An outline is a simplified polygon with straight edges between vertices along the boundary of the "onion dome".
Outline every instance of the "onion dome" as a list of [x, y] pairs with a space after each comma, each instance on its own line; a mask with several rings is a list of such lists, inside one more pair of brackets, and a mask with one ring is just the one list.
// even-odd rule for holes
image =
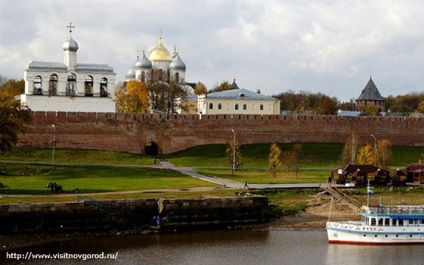
[[151, 61], [167, 61], [171, 62], [172, 60], [172, 59], [168, 50], [168, 49], [165, 48], [162, 43], [162, 39], [160, 38], [158, 43], [156, 47], [151, 51], [150, 52], [148, 58]]
[[143, 55], [140, 62], [139, 60], [137, 63], [139, 62], [139, 65], [135, 66], [140, 68], [135, 68], [137, 69], [150, 69], [152, 68], [152, 64], [146, 56], [144, 51], [143, 50]]
[[184, 62], [181, 59], [178, 53], [173, 60], [170, 64], [170, 66], [169, 64], [170, 69], [180, 70], [184, 70], [184, 71], [186, 70], [186, 66]]
[[79, 47], [77, 42], [70, 37], [70, 39], [69, 40], [64, 42], [62, 46], [63, 50], [66, 51], [68, 50], [72, 52], [76, 52], [77, 51]]
[[125, 77], [128, 80], [135, 79], [135, 72], [137, 65], [140, 62], [137, 55], [137, 61], [128, 69], [126, 74]]
[[125, 76], [125, 77], [127, 80], [134, 79], [135, 79], [135, 71], [134, 67], [130, 67], [127, 72]]

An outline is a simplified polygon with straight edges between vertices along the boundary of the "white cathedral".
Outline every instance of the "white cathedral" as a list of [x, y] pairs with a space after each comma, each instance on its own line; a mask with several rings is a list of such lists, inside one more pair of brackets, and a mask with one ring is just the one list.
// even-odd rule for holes
[[78, 63], [77, 58], [78, 44], [71, 36], [73, 26], [71, 22], [68, 27], [70, 31], [69, 39], [63, 43], [64, 58], [63, 62], [51, 62], [33, 61], [29, 63], [24, 73], [25, 87], [25, 94], [20, 95], [22, 103], [28, 106], [33, 111], [86, 112], [115, 112], [114, 91], [115, 87], [116, 75], [113, 68], [105, 64], [98, 64]]
[[147, 58], [144, 51], [141, 60], [138, 55], [135, 63], [131, 66], [127, 72], [125, 77], [125, 81], [129, 81], [136, 80], [145, 82], [149, 75], [153, 71], [157, 71], [159, 75], [161, 80], [168, 82], [172, 80], [180, 84], [185, 85], [185, 79], [186, 65], [181, 59], [177, 50], [174, 45], [174, 51], [171, 57], [167, 48], [163, 45], [161, 36], [155, 48], [151, 50]]

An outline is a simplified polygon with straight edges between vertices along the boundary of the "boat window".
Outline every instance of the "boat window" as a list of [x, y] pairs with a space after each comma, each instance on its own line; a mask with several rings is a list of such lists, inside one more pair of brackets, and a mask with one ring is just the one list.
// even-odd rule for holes
[[384, 225], [386, 226], [390, 226], [390, 218], [384, 218]]
[[399, 226], [403, 226], [403, 220], [399, 220]]
[[385, 218], [378, 218], [378, 225], [381, 226], [383, 225], [383, 219]]
[[376, 224], [376, 219], [375, 218], [371, 218], [371, 226], [375, 226]]
[[398, 233], [397, 235], [396, 233], [396, 237], [399, 237]]

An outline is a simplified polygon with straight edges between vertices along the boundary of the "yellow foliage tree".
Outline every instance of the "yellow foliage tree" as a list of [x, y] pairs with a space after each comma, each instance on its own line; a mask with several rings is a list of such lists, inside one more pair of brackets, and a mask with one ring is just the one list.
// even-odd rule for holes
[[369, 144], [367, 144], [359, 149], [356, 161], [358, 164], [371, 165], [376, 164], [376, 160], [375, 151], [373, 146]]
[[207, 87], [201, 82], [199, 82], [195, 85], [194, 92], [197, 95], [207, 94]]
[[148, 111], [149, 107], [149, 102], [148, 97], [147, 88], [144, 82], [134, 81], [129, 81], [126, 85], [125, 89], [119, 91], [116, 96], [116, 104], [118, 112], [129, 113], [144, 113]]
[[343, 164], [353, 164], [355, 160], [357, 151], [357, 142], [355, 133], [352, 132], [352, 133], [351, 137], [347, 140], [345, 144], [340, 158], [340, 162]]
[[275, 143], [273, 143], [270, 148], [270, 151], [268, 161], [268, 168], [272, 171], [274, 179], [276, 176], [276, 170], [279, 166], [283, 165], [282, 164], [281, 158], [282, 152], [279, 146]]
[[384, 169], [387, 169], [392, 159], [391, 142], [387, 139], [382, 139], [377, 142], [377, 158], [376, 156], [377, 164], [378, 166]]

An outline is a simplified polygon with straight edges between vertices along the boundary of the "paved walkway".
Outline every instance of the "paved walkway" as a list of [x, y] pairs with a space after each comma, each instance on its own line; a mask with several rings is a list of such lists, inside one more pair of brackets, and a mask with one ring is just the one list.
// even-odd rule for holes
[[[184, 167], [176, 166], [168, 161], [164, 159], [159, 159], [160, 165], [159, 167], [172, 169], [178, 171], [182, 173], [202, 180], [207, 181], [221, 185], [225, 187], [240, 189], [246, 188], [244, 183], [242, 183], [230, 180], [204, 175], [197, 172], [192, 168], [188, 167]], [[267, 189], [290, 188], [318, 188], [320, 187], [324, 189], [327, 187], [327, 183], [322, 183], [321, 185], [318, 183], [305, 183], [283, 184], [251, 184], [247, 183], [249, 189]]]
[[[102, 164], [102, 166], [125, 167], [133, 167], [156, 168], [164, 168], [171, 169], [196, 178], [206, 181], [212, 182], [227, 188], [241, 189], [246, 188], [244, 183], [233, 181], [231, 180], [204, 175], [197, 172], [191, 167], [176, 166], [165, 159], [158, 159], [157, 162], [158, 162], [156, 166], [140, 165], [106, 165]], [[323, 189], [327, 188], [327, 183], [303, 183], [281, 184], [251, 184], [247, 183], [249, 189], [264, 189], [305, 188], [316, 188], [320, 187]], [[27, 163], [43, 165], [50, 163], [40, 162], [14, 161], [6, 161], [0, 160], [0, 162], [9, 163]], [[67, 163], [57, 163], [54, 165], [66, 165], [68, 166], [73, 164]], [[343, 185], [332, 184], [333, 186], [338, 187], [343, 187]], [[97, 164], [94, 165], [98, 166]]]

